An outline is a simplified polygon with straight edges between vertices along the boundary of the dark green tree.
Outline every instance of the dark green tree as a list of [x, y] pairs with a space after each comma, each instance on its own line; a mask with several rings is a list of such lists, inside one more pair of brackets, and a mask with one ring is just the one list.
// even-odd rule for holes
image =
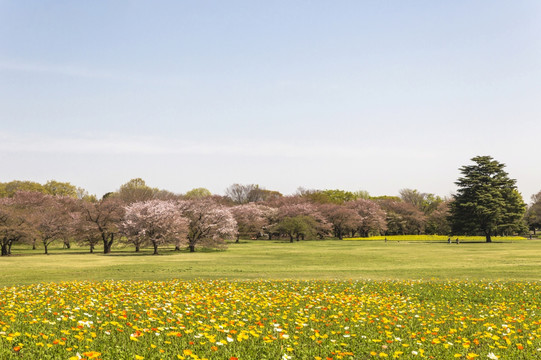
[[526, 206], [516, 187], [516, 180], [508, 178], [508, 173], [504, 171], [505, 164], [500, 163], [489, 156], [478, 156], [471, 159], [475, 164], [461, 167], [460, 171], [462, 175], [455, 183], [458, 189], [450, 206], [450, 222], [453, 234], [474, 234], [481, 233], [485, 235], [487, 242], [491, 242], [491, 236], [516, 231], [522, 228], [522, 220]]
[[530, 230], [535, 234], [537, 229], [541, 228], [541, 191], [531, 197], [532, 202], [525, 214], [525, 220]]

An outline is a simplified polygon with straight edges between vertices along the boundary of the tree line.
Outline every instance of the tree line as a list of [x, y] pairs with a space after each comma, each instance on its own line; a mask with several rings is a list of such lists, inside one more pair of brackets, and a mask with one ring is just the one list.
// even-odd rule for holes
[[205, 188], [196, 188], [182, 195], [150, 187], [141, 178], [133, 179], [99, 199], [84, 190], [66, 182], [50, 181], [44, 184], [27, 181], [13, 181], [0, 184], [0, 239], [2, 256], [10, 255], [13, 243], [41, 244], [46, 254], [51, 243], [61, 240], [67, 248], [74, 242], [88, 247], [91, 253], [99, 243], [103, 246], [103, 253], [110, 253], [114, 244], [132, 244], [137, 252], [143, 246], [152, 246], [156, 255], [160, 246], [173, 244], [178, 251], [185, 247], [192, 252], [199, 247], [224, 248], [227, 239], [238, 242], [240, 238], [264, 239], [284, 239], [292, 242], [308, 238], [347, 237], [381, 235], [434, 234], [483, 234], [491, 242], [491, 236], [525, 233], [529, 228], [535, 232], [541, 223], [541, 192], [533, 196], [531, 205], [527, 210], [513, 179], [502, 169], [506, 166], [487, 156], [473, 158], [474, 165], [461, 167], [462, 176], [457, 181], [458, 191], [452, 198], [445, 198], [413, 189], [401, 189], [398, 196], [371, 197], [367, 191], [321, 190], [310, 190], [299, 188], [296, 194], [285, 196], [278, 192], [265, 189], [255, 184], [234, 184], [227, 188], [224, 195], [215, 195]]

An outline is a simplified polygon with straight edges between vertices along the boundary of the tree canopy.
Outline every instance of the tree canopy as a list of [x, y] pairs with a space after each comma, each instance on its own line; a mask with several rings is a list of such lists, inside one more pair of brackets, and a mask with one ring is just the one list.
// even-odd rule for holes
[[492, 235], [519, 231], [522, 225], [522, 220], [526, 206], [516, 187], [516, 180], [510, 178], [504, 170], [505, 164], [500, 163], [489, 156], [478, 156], [471, 159], [475, 164], [461, 167], [460, 171], [462, 175], [455, 183], [458, 189], [450, 206], [450, 221], [453, 234], [467, 234], [484, 233], [487, 242], [491, 242]]

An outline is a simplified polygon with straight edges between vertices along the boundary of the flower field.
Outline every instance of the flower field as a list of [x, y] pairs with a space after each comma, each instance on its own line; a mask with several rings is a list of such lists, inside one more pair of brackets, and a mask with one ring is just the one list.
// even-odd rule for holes
[[420, 358], [443, 359], [541, 359], [541, 284], [536, 282], [491, 283], [485, 282], [353, 281], [246, 281], [230, 282], [221, 281], [178, 281], [156, 282], [118, 281], [52, 283], [0, 288], [0, 359], [275, 359], [415, 359]]
[[[354, 238], [344, 238], [343, 240], [353, 241], [364, 240], [383, 240], [387, 239], [389, 241], [447, 241], [450, 237], [446, 235], [388, 235], [386, 236], [356, 237]], [[458, 237], [460, 241], [476, 241], [483, 242], [487, 239], [483, 236], [455, 236], [451, 237], [452, 242]], [[492, 236], [492, 241], [506, 241], [523, 240], [527, 240], [527, 238], [520, 236]]]

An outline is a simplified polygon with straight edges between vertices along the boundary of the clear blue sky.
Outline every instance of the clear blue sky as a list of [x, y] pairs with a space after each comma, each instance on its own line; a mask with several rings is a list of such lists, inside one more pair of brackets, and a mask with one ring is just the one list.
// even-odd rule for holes
[[373, 195], [396, 195], [402, 187], [446, 196], [455, 191], [458, 168], [477, 155], [489, 155], [504, 163], [526, 200], [541, 187], [541, 1], [534, 1], [202, 1], [0, 1], [0, 180], [68, 181], [99, 195], [114, 190], [133, 177], [144, 178], [149, 185], [181, 193], [200, 186], [220, 194], [232, 183], [254, 183], [289, 195], [299, 187], [325, 189], [367, 190]]

